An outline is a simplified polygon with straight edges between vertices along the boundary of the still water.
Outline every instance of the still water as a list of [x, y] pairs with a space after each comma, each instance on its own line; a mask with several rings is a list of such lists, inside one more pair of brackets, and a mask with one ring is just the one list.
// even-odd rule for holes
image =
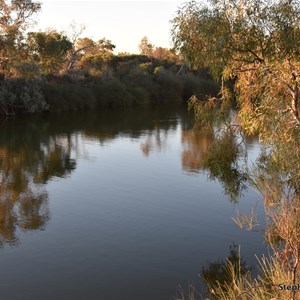
[[[123, 110], [45, 115], [34, 117], [24, 117], [0, 122], [0, 289], [1, 299], [10, 300], [60, 299], [143, 300], [163, 300], [176, 298], [179, 286], [186, 288], [191, 281], [201, 289], [200, 272], [209, 262], [225, 258], [234, 243], [241, 246], [241, 254], [249, 265], [256, 264], [255, 253], [259, 256], [266, 251], [261, 230], [254, 232], [241, 231], [231, 219], [237, 210], [248, 212], [261, 198], [255, 191], [248, 189], [237, 203], [230, 202], [223, 192], [221, 182], [209, 180], [207, 173], [201, 169], [201, 159], [213, 141], [213, 137], [205, 134], [200, 135], [192, 132], [193, 118], [184, 107], [170, 107], [162, 105], [154, 107], [142, 107]], [[256, 140], [247, 140], [249, 161], [254, 160], [259, 148]], [[255, 207], [262, 225], [264, 217], [261, 202]]]

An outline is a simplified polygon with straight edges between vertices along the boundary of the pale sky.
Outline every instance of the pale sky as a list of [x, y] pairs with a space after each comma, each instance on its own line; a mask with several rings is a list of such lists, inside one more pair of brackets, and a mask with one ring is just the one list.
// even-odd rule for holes
[[81, 37], [91, 37], [96, 41], [104, 37], [112, 41], [117, 46], [114, 53], [123, 52], [138, 53], [138, 45], [143, 36], [147, 36], [151, 43], [157, 46], [170, 48], [172, 45], [170, 35], [170, 30], [171, 26], [169, 21], [175, 17], [177, 9], [187, 0], [175, 1], [168, 0], [162, 1], [128, 1], [116, 0], [108, 1], [96, 0], [92, 1], [74, 0], [40, 0], [42, 3], [42, 10], [37, 16], [37, 25], [31, 29], [36, 31], [48, 28], [53, 28], [59, 31], [67, 31], [71, 23], [83, 24], [87, 27]]

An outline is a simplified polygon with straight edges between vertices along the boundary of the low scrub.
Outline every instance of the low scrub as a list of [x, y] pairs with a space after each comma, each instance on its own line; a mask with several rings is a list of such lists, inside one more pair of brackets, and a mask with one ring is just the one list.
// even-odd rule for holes
[[42, 84], [41, 80], [37, 79], [21, 78], [17, 78], [19, 79], [3, 80], [0, 84], [0, 101], [1, 113], [5, 115], [13, 115], [20, 111], [33, 113], [43, 111], [48, 109], [48, 105], [46, 101], [45, 96], [41, 88]]
[[128, 106], [149, 103], [168, 102], [172, 103], [186, 101], [194, 94], [199, 95], [211, 94], [216, 95], [219, 89], [217, 84], [202, 74], [195, 74], [187, 69], [178, 75], [179, 66], [173, 63], [159, 65], [160, 61], [144, 56], [131, 55], [118, 57], [114, 56], [99, 66], [86, 66], [82, 69], [72, 70], [59, 75], [49, 74], [43, 77], [34, 78], [3, 79], [0, 83], [0, 106], [2, 114], [7, 114], [18, 112], [65, 111], [71, 111], [93, 109], [104, 107]]

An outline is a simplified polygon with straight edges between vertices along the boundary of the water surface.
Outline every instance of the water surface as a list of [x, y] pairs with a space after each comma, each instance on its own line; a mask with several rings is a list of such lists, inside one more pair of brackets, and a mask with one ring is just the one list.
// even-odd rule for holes
[[[208, 262], [225, 258], [232, 243], [241, 245], [241, 253], [248, 264], [256, 264], [254, 254], [261, 255], [265, 250], [261, 232], [242, 232], [231, 219], [237, 210], [248, 211], [260, 200], [260, 196], [251, 189], [247, 191], [237, 204], [230, 202], [223, 192], [222, 185], [217, 181], [210, 181], [205, 171], [201, 170], [201, 159], [213, 141], [212, 135], [196, 134], [192, 131], [193, 116], [189, 115], [184, 107], [170, 107], [162, 105], [154, 107], [141, 107], [123, 110], [45, 115], [34, 117], [27, 116], [13, 120], [1, 121], [0, 138], [0, 242], [0, 286], [1, 298], [6, 300], [53, 299], [153, 300], [174, 299], [179, 285], [186, 287], [190, 281], [201, 287], [199, 272]], [[250, 160], [255, 158], [259, 147], [256, 140], [248, 140], [248, 152]], [[256, 210], [263, 223], [263, 212], [260, 203]]]

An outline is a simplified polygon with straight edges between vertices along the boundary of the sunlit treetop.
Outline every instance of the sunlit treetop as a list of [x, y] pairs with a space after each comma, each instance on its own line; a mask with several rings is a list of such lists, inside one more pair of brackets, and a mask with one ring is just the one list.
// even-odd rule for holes
[[0, 0], [0, 71], [3, 73], [9, 69], [9, 64], [14, 60], [19, 60], [23, 59], [25, 55], [24, 52], [23, 45], [24, 32], [28, 25], [32, 16], [41, 10], [41, 5], [39, 2], [30, 0], [11, 0], [13, 1]]
[[[245, 130], [251, 133], [259, 131], [261, 140], [268, 142], [275, 138], [285, 140], [289, 139], [296, 134], [300, 125], [299, 110], [299, 93], [298, 89], [300, 70], [300, 1], [286, 0], [271, 1], [255, 0], [215, 0], [206, 5], [193, 1], [183, 5], [172, 22], [172, 34], [175, 47], [184, 57], [187, 62], [194, 68], [207, 67], [217, 80], [231, 80], [234, 84], [234, 93], [239, 105], [239, 119]], [[232, 96], [223, 85], [220, 101]]]

